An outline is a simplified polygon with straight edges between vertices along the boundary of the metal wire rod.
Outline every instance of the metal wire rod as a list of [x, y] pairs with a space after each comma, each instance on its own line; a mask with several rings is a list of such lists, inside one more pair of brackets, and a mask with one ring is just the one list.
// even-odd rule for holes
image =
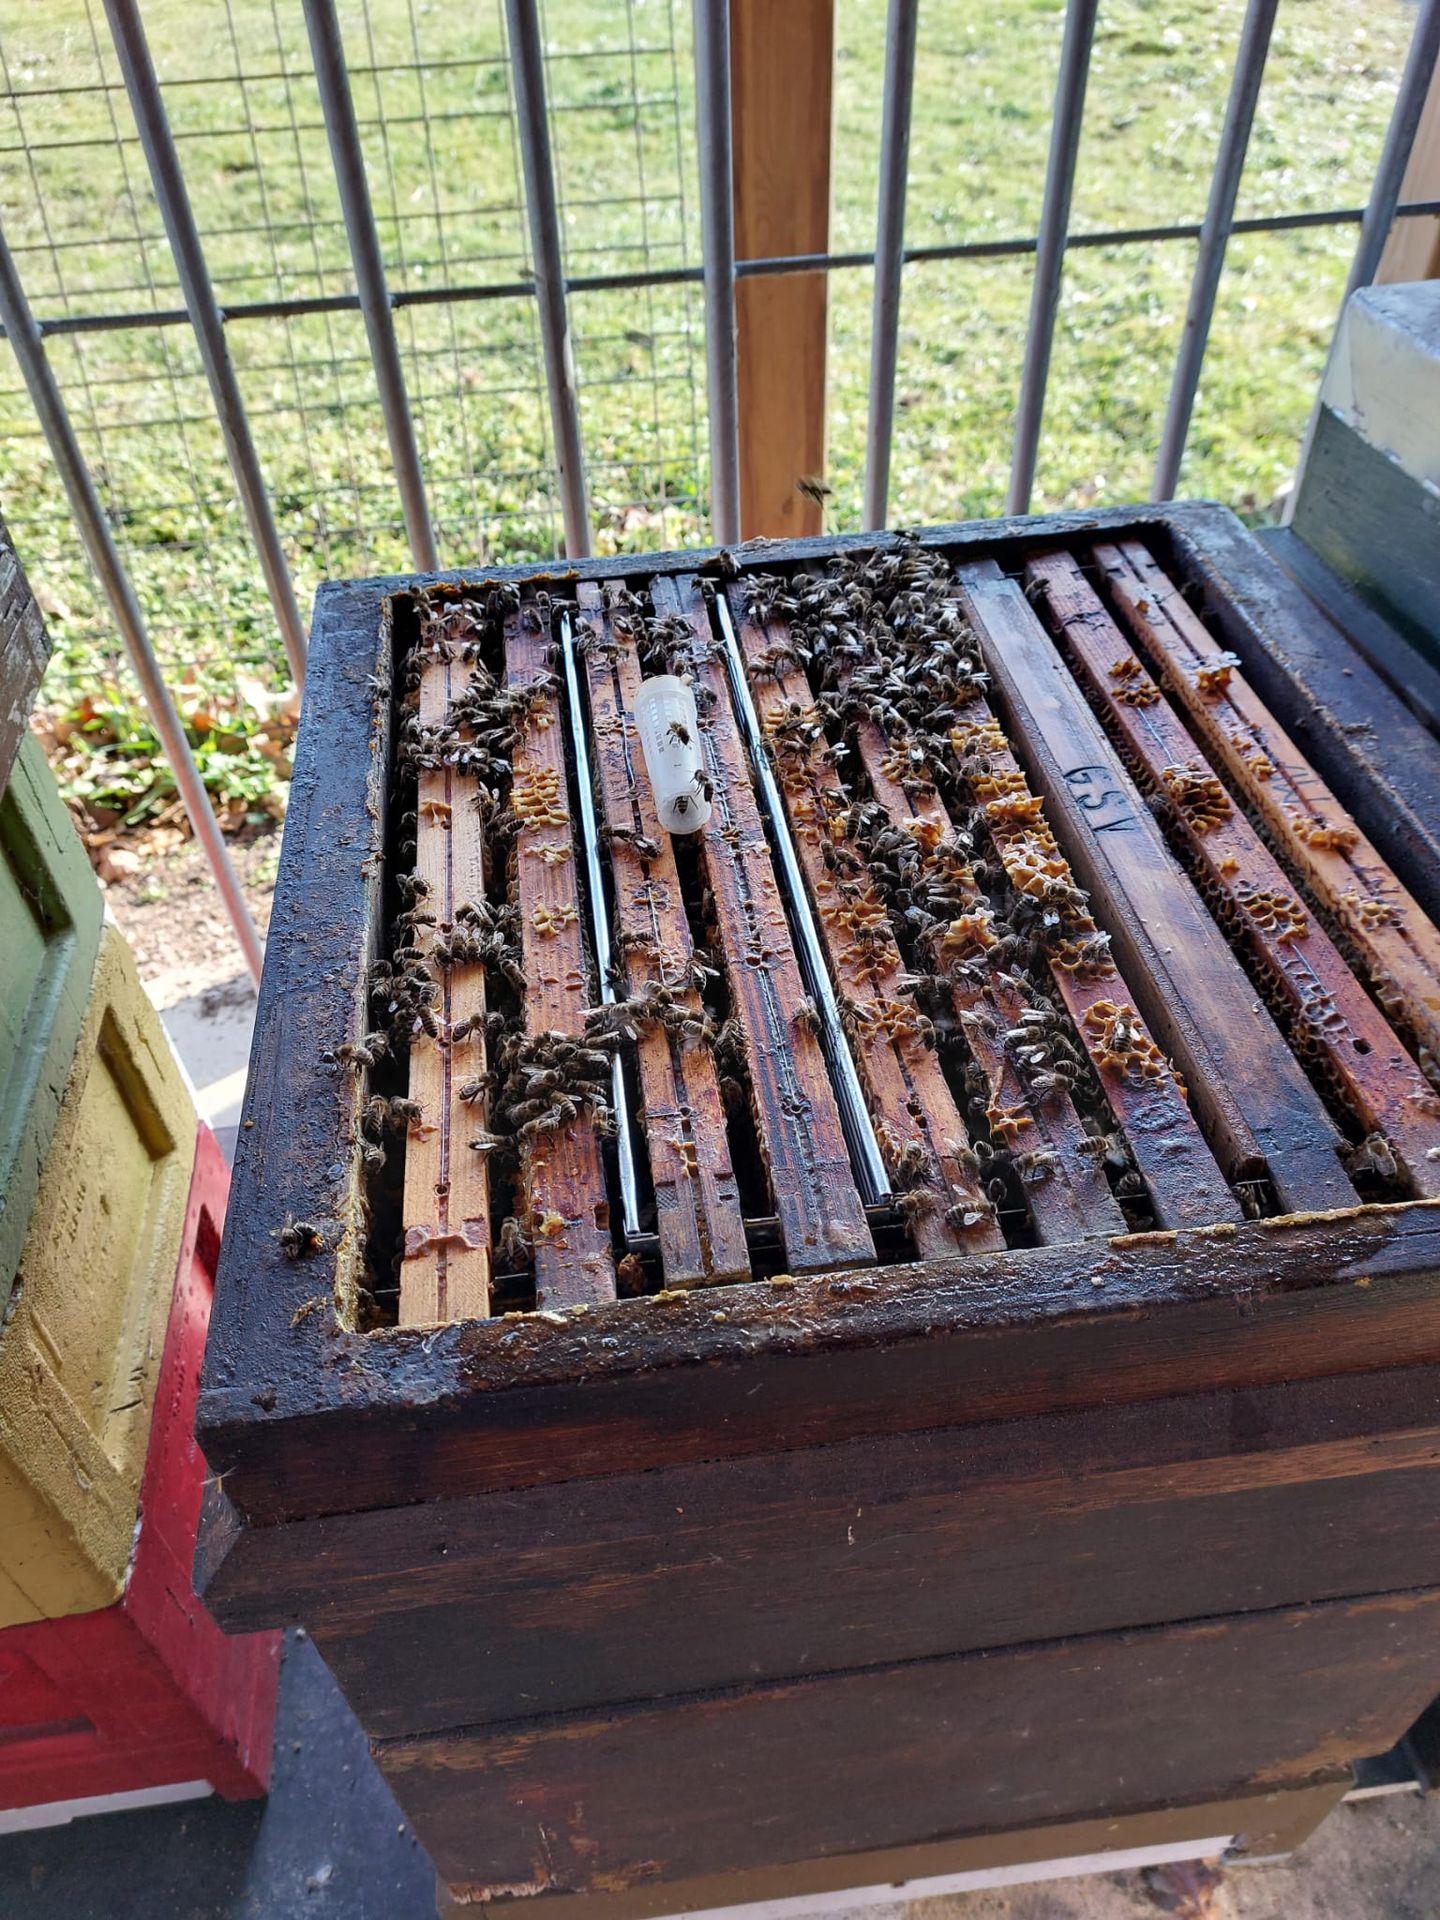
[[785, 902], [795, 929], [797, 954], [808, 988], [821, 1014], [820, 1041], [835, 1088], [842, 1126], [863, 1202], [869, 1206], [887, 1198], [893, 1186], [881, 1152], [849, 1043], [789, 828], [747, 678], [744, 660], [724, 594], [717, 593], [714, 601], [732, 693], [773, 844], [784, 878]]
[[516, 129], [521, 151], [537, 304], [567, 555], [570, 559], [588, 557], [593, 546], [574, 362], [570, 334], [553, 160], [548, 121], [543, 47], [537, 0], [505, 0], [516, 111]]
[[870, 383], [862, 527], [867, 531], [882, 528], [886, 524], [892, 448], [901, 287], [904, 259], [904, 229], [919, 0], [890, 0], [887, 27], [873, 302]]
[[1235, 206], [1279, 0], [1250, 0], [1244, 23], [1202, 231], [1194, 275], [1157, 458], [1152, 491], [1156, 500], [1172, 499], [1176, 490], [1232, 225]]
[[1321, 399], [1339, 338], [1346, 305], [1353, 294], [1373, 282], [1398, 207], [1401, 188], [1440, 51], [1440, 0], [1421, 0], [1415, 26], [1341, 304], [1322, 375], [1297, 460], [1296, 477], [1284, 504], [1282, 523], [1288, 526], [1293, 519], [1321, 413]]
[[[587, 718], [581, 696], [570, 614], [560, 615], [561, 651], [575, 760], [576, 781], [586, 873], [592, 935], [601, 1002], [606, 1005], [615, 1003], [609, 916], [599, 855], [600, 844], [595, 810]], [[618, 1055], [612, 1062], [611, 1078], [623, 1230], [628, 1243], [640, 1233], [638, 1191], [628, 1097], [622, 1063]]]
[[404, 377], [334, 0], [303, 0], [312, 56], [357, 286], [358, 303], [364, 317], [390, 451], [413, 559], [421, 572], [436, 572], [439, 564]]
[[236, 488], [244, 509], [295, 684], [303, 688], [307, 649], [304, 625], [280, 539], [198, 231], [147, 41], [133, 0], [104, 0], [105, 10], [202, 361], [214, 402]]
[[1028, 512], [1032, 493], [1057, 311], [1098, 0], [1068, 0], [1041, 217], [1036, 246], [1036, 262], [1006, 510], [1013, 515]]
[[[186, 309], [145, 309], [105, 314], [64, 314], [36, 321], [42, 336], [179, 326], [189, 323]], [[391, 309], [527, 298], [535, 293], [532, 279], [394, 290], [390, 296]], [[874, 267], [876, 256], [871, 250], [841, 253], [769, 256], [736, 261], [736, 280]], [[343, 294], [225, 304], [222, 315], [224, 322], [300, 317], [359, 311], [358, 296]], [[1036, 252], [1035, 235], [1001, 239], [908, 247], [903, 252], [904, 265], [1021, 257]], [[703, 282], [703, 267], [675, 267], [567, 277], [569, 293], [637, 290]], [[1095, 231], [1066, 235], [1066, 250], [1091, 249], [1200, 239], [1204, 228], [1198, 222]], [[1231, 223], [1231, 236], [1361, 224], [1364, 207], [1323, 209], [1237, 219]], [[1406, 202], [1396, 208], [1396, 219], [1440, 216], [1440, 200]], [[15, 250], [49, 252], [46, 247]]]
[[[74, 95], [89, 95], [123, 91], [122, 84], [100, 78], [88, 83], [50, 86], [0, 87], [0, 104]], [[670, 51], [665, 42], [612, 47], [590, 46], [570, 50], [558, 49], [546, 56], [551, 60], [628, 61], [634, 56], [663, 55]], [[427, 57], [423, 64], [427, 72], [459, 71], [470, 75], [483, 68], [505, 66], [504, 56], [474, 54], [463, 57]], [[418, 69], [414, 61], [350, 62], [350, 72], [366, 76], [397, 74], [413, 75]], [[234, 73], [224, 72], [211, 74], [197, 73], [175, 77], [169, 84], [177, 89], [234, 86]], [[252, 84], [287, 82], [294, 76], [290, 67], [249, 71], [243, 77]]]
[[712, 535], [717, 544], [728, 545], [741, 539], [738, 376], [729, 25], [729, 0], [694, 0], [695, 73], [707, 359]]
[[195, 833], [208, 860], [250, 973], [259, 981], [263, 949], [190, 748], [149, 639], [135, 591], [126, 572], [43, 345], [3, 232], [0, 230], [0, 314], [65, 489], [74, 518], [129, 655]]

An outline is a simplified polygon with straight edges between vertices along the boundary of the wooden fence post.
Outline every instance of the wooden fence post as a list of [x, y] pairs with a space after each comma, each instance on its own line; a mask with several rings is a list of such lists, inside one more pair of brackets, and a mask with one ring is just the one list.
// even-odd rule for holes
[[[1376, 277], [1379, 284], [1410, 282], [1440, 277], [1440, 217], [1417, 217], [1396, 221], [1388, 238]], [[1440, 199], [1440, 65], [1432, 77], [1401, 191], [1402, 202]]]
[[[824, 253], [829, 245], [834, 0], [733, 0], [730, 9], [736, 258]], [[739, 353], [742, 528], [746, 536], [790, 537], [822, 531], [822, 505], [798, 489], [797, 482], [824, 474], [827, 319], [827, 276], [817, 272], [741, 280], [736, 292]]]

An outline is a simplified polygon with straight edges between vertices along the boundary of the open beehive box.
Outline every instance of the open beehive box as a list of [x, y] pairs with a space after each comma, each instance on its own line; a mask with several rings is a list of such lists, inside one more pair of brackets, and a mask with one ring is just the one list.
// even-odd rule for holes
[[[1224, 512], [1176, 508], [344, 587], [323, 590], [199, 1419], [216, 1487], [200, 1551], [208, 1602], [232, 1626], [304, 1621], [348, 1693], [404, 1806], [458, 1900], [601, 1898], [634, 1913], [716, 1902], [714, 1875], [742, 1871], [752, 1892], [840, 1885], [1016, 1829], [1062, 1833], [1177, 1811], [1206, 1834], [1272, 1829], [1274, 1797], [1328, 1791], [1350, 1758], [1389, 1745], [1440, 1684], [1440, 1521], [1437, 1517], [1440, 963], [1435, 741]], [[630, 717], [642, 676], [689, 679], [698, 711], [697, 834], [662, 832]]]

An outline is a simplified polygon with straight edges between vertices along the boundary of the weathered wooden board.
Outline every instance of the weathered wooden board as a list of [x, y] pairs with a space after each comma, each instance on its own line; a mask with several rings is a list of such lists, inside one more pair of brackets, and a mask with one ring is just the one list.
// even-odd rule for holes
[[1247, 683], [1344, 805], [1347, 813], [1397, 873], [1432, 920], [1440, 921], [1440, 741], [1416, 715], [1399, 686], [1389, 685], [1337, 608], [1319, 611], [1308, 582], [1303, 588], [1270, 557], [1268, 535], [1250, 533], [1229, 511], [1195, 502], [1171, 506], [1160, 524], [1100, 525], [1072, 535], [1083, 554], [1097, 541], [1140, 540], [1162, 566], [1219, 641], [1237, 654]]
[[[1068, 939], [1049, 958], [1053, 983], [1146, 1183], [1158, 1225], [1167, 1227], [1239, 1220], [1240, 1211], [1191, 1116], [1179, 1078], [1160, 1054], [1130, 998], [1116, 999], [1127, 986], [1088, 909], [1068, 901]], [[976, 693], [962, 709], [960, 723], [951, 730], [950, 747], [962, 778], [984, 813], [987, 828], [1016, 893], [1042, 899], [1047, 888], [1073, 892], [1073, 876], [1048, 821], [1043, 797], [1034, 795], [988, 700]], [[993, 936], [983, 919], [971, 926], [959, 921], [951, 929], [961, 951], [983, 951]], [[893, 799], [894, 782], [886, 778], [880, 792]]]
[[1019, 1028], [1025, 1004], [999, 967], [989, 964], [992, 912], [970, 869], [944, 851], [953, 823], [934, 785], [903, 784], [893, 774], [891, 743], [881, 727], [871, 719], [856, 725], [856, 749], [872, 793], [890, 819], [913, 833], [922, 866], [943, 861], [946, 881], [956, 887], [967, 911], [934, 939], [933, 952], [937, 968], [948, 972], [956, 961], [970, 963], [953, 977], [952, 994], [971, 1055], [988, 1081], [987, 1113], [1018, 1145], [1022, 1154], [1036, 1154], [1038, 1177], [1021, 1182], [1037, 1237], [1045, 1244], [1125, 1231], [1125, 1221], [1098, 1160], [1081, 1143], [1087, 1138], [1069, 1093], [1059, 1085], [1044, 1091], [1032, 1088], [1022, 1075], [1004, 1036]]
[[1257, 813], [1283, 854], [1308, 883], [1365, 964], [1372, 983], [1392, 1014], [1407, 1021], [1424, 1047], [1440, 1058], [1440, 934], [1254, 690], [1231, 656], [1210, 633], [1142, 543], [1124, 539], [1093, 548], [1104, 586], [1126, 625], [1160, 668], [1162, 678]]
[[1379, 1132], [1391, 1146], [1416, 1195], [1440, 1194], [1440, 1100], [1322, 929], [1315, 925], [1264, 842], [1234, 805], [1196, 742], [1114, 623], [1071, 555], [1055, 550], [1028, 561], [1025, 579], [1062, 633], [1086, 683], [1108, 717], [1132, 768], [1163, 802], [1214, 894], [1249, 944], [1290, 1009], [1299, 1043], [1330, 1073], [1367, 1132]]
[[672, 842], [658, 822], [650, 782], [630, 718], [642, 675], [632, 625], [624, 617], [612, 618], [599, 583], [583, 582], [576, 599], [587, 628], [584, 655], [599, 790], [614, 882], [618, 960], [625, 995], [636, 1002], [651, 994], [663, 997], [670, 1018], [632, 1013], [663, 1274], [667, 1287], [681, 1287], [748, 1277], [750, 1264], [717, 1076], [709, 1045], [685, 1032], [684, 1020], [703, 1026], [704, 1010], [694, 980], [694, 952]]
[[788, 1266], [795, 1273], [834, 1270], [874, 1260], [874, 1246], [855, 1181], [820, 1043], [804, 1012], [808, 997], [789, 928], [727, 682], [700, 587], [692, 578], [654, 583], [655, 614], [688, 627], [688, 637], [673, 626], [675, 664], [690, 673], [701, 696], [700, 732], [705, 772], [713, 787], [713, 806], [700, 840], [735, 1018], [739, 1023], [754, 1106], [757, 1139], [767, 1170]]
[[1355, 1194], [1340, 1165], [1338, 1133], [1223, 937], [1166, 847], [1162, 833], [1019, 588], [990, 561], [960, 567], [962, 592], [1022, 759], [1047, 796], [1055, 830], [1111, 939], [1136, 1003], [1166, 1052], [1180, 1065], [1211, 1147], [1235, 1182], [1268, 1177], [1283, 1210], [1310, 1210], [1351, 1205]]
[[903, 984], [906, 972], [884, 899], [863, 857], [844, 836], [850, 801], [825, 738], [804, 675], [793, 665], [766, 672], [753, 667], [787, 642], [789, 629], [784, 621], [760, 622], [749, 615], [745, 590], [736, 587], [728, 594], [737, 637], [751, 677], [752, 696], [771, 753], [788, 820], [881, 1151], [896, 1189], [929, 1197], [928, 1207], [912, 1214], [908, 1227], [921, 1257], [934, 1257], [953, 1249], [982, 1251], [1004, 1245], [1004, 1238], [983, 1191], [967, 1130], [934, 1051], [925, 1041], [918, 1009]]
[[918, 1841], [945, 1832], [998, 1830], [1112, 1808], [1203, 1797], [1225, 1781], [1232, 1789], [1298, 1780], [1392, 1744], [1431, 1697], [1440, 1594], [1434, 1590], [1034, 1645], [978, 1656], [888, 1666], [566, 1718], [381, 1743], [376, 1754], [443, 1878], [539, 1893], [625, 1885]]
[[[485, 1076], [485, 973], [482, 965], [439, 964], [434, 950], [456, 934], [458, 910], [485, 897], [483, 828], [472, 798], [474, 784], [449, 765], [417, 773], [416, 873], [425, 888], [418, 906], [433, 923], [417, 925], [417, 948], [431, 965], [439, 990], [436, 1034], [416, 1033], [410, 1045], [408, 1097], [420, 1110], [407, 1121], [404, 1196], [405, 1233], [400, 1274], [400, 1325], [424, 1325], [485, 1316], [489, 1313], [491, 1268], [488, 1157], [467, 1144], [484, 1125], [484, 1105], [469, 1106], [460, 1099], [460, 1087]], [[441, 631], [435, 653], [423, 667], [417, 705], [422, 726], [436, 729], [446, 722], [451, 699], [469, 683], [474, 671], [453, 654]]]
[[[306, 1623], [365, 1724], [382, 1736], [450, 1724], [483, 1724], [640, 1698], [1208, 1615], [1247, 1611], [1440, 1581], [1440, 1380], [1432, 1367], [1151, 1402], [1122, 1418], [1096, 1411], [654, 1471], [642, 1477], [438, 1502], [418, 1529], [401, 1516], [351, 1516], [316, 1524], [291, 1618]], [[366, 1575], [381, 1564], [405, 1575], [388, 1586]], [[285, 1548], [272, 1545], [277, 1578]]]
[[[316, 1515], [410, 1506], [465, 1493], [647, 1471], [658, 1466], [840, 1444], [855, 1439], [1104, 1406], [1123, 1424], [1136, 1404], [1166, 1396], [1411, 1366], [1440, 1361], [1440, 1207], [1425, 1202], [1306, 1218], [999, 1252], [974, 1261], [918, 1263], [734, 1291], [719, 1316], [708, 1292], [615, 1302], [572, 1324], [531, 1317], [388, 1336], [369, 1345], [365, 1385], [377, 1407], [357, 1431], [338, 1341], [331, 1399], [306, 1421], [274, 1422], [257, 1448], [239, 1410], [227, 1440], [227, 1489], [241, 1483], [256, 1523], [266, 1528]], [[216, 1600], [251, 1589], [255, 1533], [234, 1537], [217, 1506], [212, 1565], [226, 1570]], [[365, 1444], [366, 1476], [335, 1474], [328, 1446]], [[254, 1592], [273, 1607], [280, 1588], [265, 1570]], [[426, 1389], [434, 1421], [417, 1426], [413, 1407]]]
[[[552, 666], [549, 605], [530, 601], [505, 619], [506, 685], [513, 690], [533, 689], [533, 698], [516, 720], [518, 738], [512, 752], [512, 803], [519, 820], [513, 855], [512, 885], [526, 985], [522, 1010], [528, 1039], [555, 1032], [575, 1041], [583, 1037], [590, 999], [587, 961], [579, 904], [558, 683]], [[614, 1299], [615, 1281], [606, 1184], [594, 1119], [585, 1111], [565, 1123], [521, 1138], [520, 1203], [534, 1254], [537, 1307], [560, 1308]]]
[[[1265, 1863], [1299, 1848], [1342, 1801], [1354, 1778], [1346, 1767], [1305, 1782], [1200, 1801], [1038, 1825], [1002, 1833], [933, 1839], [914, 1845], [847, 1853], [744, 1872], [724, 1872], [649, 1886], [544, 1896], [544, 1920], [661, 1920], [664, 1916], [787, 1900], [796, 1902], [794, 1911], [821, 1906], [823, 1895], [844, 1894], [848, 1907], [864, 1904], [867, 1889], [877, 1901], [902, 1887], [911, 1899], [920, 1891], [914, 1882], [1017, 1869], [1030, 1865], [1120, 1855], [1130, 1849], [1190, 1847], [1197, 1856], [1211, 1852], [1215, 1841], [1234, 1836], [1225, 1851], [1228, 1864]], [[440, 1887], [440, 1920], [460, 1920], [490, 1898], [481, 1885]]]
[[[1070, 911], [1070, 939], [1050, 956], [1052, 978], [1146, 1184], [1158, 1225], [1165, 1227], [1238, 1219], [1241, 1213], [1190, 1113], [1180, 1078], [1154, 1042], [1132, 1000], [1115, 998], [1127, 985], [1108, 948], [1098, 945], [1099, 930], [1088, 908]], [[975, 699], [965, 708], [962, 724], [951, 732], [951, 751], [962, 765], [979, 755], [989, 772], [967, 777], [1013, 888], [1020, 893], [1042, 898], [1046, 887], [1072, 888], [1073, 876], [1049, 825], [1041, 796], [1033, 795], [1012, 750], [1004, 740], [987, 701]]]
[[[1385, 691], [1401, 699], [1412, 716], [1434, 736], [1440, 735], [1440, 667], [1424, 658], [1374, 607], [1340, 577], [1289, 527], [1272, 527], [1256, 530], [1266, 553], [1303, 592], [1312, 606], [1322, 617], [1313, 623], [1316, 636], [1331, 635], [1342, 664], [1339, 672], [1351, 683], [1371, 669]], [[1360, 725], [1378, 741], [1385, 737], [1381, 728], [1359, 715], [1348, 725]]]

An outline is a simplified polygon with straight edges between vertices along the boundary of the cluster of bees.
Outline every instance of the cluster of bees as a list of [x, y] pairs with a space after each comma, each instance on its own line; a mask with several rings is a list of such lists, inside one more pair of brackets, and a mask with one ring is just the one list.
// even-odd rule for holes
[[[967, 1045], [967, 1027], [988, 1020], [1034, 1095], [1063, 1090], [1073, 1098], [1119, 1199], [1137, 1213], [1146, 1192], [1068, 1016], [1055, 997], [1052, 967], [1107, 971], [1109, 941], [1088, 916], [1088, 902], [1067, 871], [1029, 873], [1010, 848], [1003, 859], [995, 840], [992, 810], [1035, 803], [991, 763], [1006, 744], [992, 716], [977, 725], [973, 711], [988, 679], [943, 559], [909, 542], [883, 552], [839, 557], [822, 574], [789, 579], [758, 577], [750, 585], [746, 611], [756, 622], [783, 621], [769, 655], [751, 659], [751, 673], [803, 668], [815, 693], [814, 709], [798, 708], [789, 731], [796, 743], [809, 738], [812, 711], [837, 752], [851, 745], [861, 722], [878, 723], [889, 744], [883, 771], [910, 796], [938, 792], [949, 812], [950, 828], [925, 820], [896, 821], [878, 801], [857, 794], [842, 827], [882, 894], [908, 964], [906, 988], [923, 1006], [969, 1107], [976, 1157], [990, 1197], [1002, 1206], [1018, 1204], [1017, 1186], [1045, 1176], [1044, 1149], [1026, 1153], [993, 1105], [989, 1077]], [[1021, 1004], [1019, 1019], [1007, 1027], [984, 999], [958, 1013], [952, 990], [962, 978], [977, 986], [993, 979]], [[843, 841], [831, 859], [845, 865]]]
[[[839, 885], [856, 886], [867, 868], [908, 966], [905, 995], [916, 1028], [946, 1048], [972, 1116], [975, 1160], [992, 1200], [1019, 1204], [1018, 1184], [1044, 1174], [1002, 1124], [990, 1125], [991, 1086], [967, 1047], [963, 1019], [949, 990], [963, 969], [976, 981], [999, 976], [1024, 1009], [1003, 1039], [1032, 1091], [1063, 1087], [1073, 1094], [1121, 1196], [1143, 1192], [1069, 1020], [1054, 998], [1050, 949], [1062, 946], [1063, 914], [1013, 885], [974, 790], [989, 773], [986, 746], [966, 712], [987, 679], [941, 560], [909, 545], [834, 562], [824, 576], [753, 581], [751, 615], [785, 622], [768, 654], [750, 658], [754, 675], [804, 669], [815, 697], [775, 717], [769, 730], [780, 771], [823, 743], [839, 761], [860, 718], [879, 722], [892, 745], [896, 780], [915, 791], [938, 788], [954, 823], [944, 835], [910, 831], [855, 789], [840, 833], [825, 836], [827, 865]], [[731, 1112], [744, 1109], [738, 1034], [696, 1005], [685, 988], [653, 984], [629, 999], [592, 1010], [583, 1037], [526, 1033], [507, 994], [522, 998], [525, 984], [513, 907], [487, 899], [465, 904], [439, 936], [423, 876], [412, 870], [398, 873], [389, 956], [371, 969], [375, 1030], [344, 1053], [357, 1070], [387, 1058], [398, 1065], [420, 1033], [438, 1037], [443, 968], [479, 964], [502, 989], [499, 1005], [474, 1019], [487, 1032], [489, 1071], [462, 1086], [462, 1097], [486, 1103], [486, 1125], [469, 1144], [514, 1174], [521, 1144], [584, 1115], [606, 1130], [615, 1053], [651, 1023], [712, 1051]], [[524, 808], [545, 798], [516, 793], [511, 757], [531, 714], [555, 683], [511, 689], [495, 671], [506, 616], [536, 617], [503, 585], [479, 600], [439, 601], [423, 611], [420, 640], [400, 668], [399, 768], [413, 778], [447, 765], [464, 774], [484, 821], [488, 854], [502, 864]], [[606, 597], [612, 629], [635, 641], [646, 669], [693, 673], [708, 644], [687, 620], [657, 617], [629, 589], [613, 588]], [[361, 1109], [361, 1150], [371, 1167], [383, 1166], [387, 1142], [414, 1123], [414, 1104], [402, 1093], [374, 1093]], [[455, 660], [466, 669], [441, 721], [420, 722], [418, 692], [427, 664]], [[977, 925], [972, 949], [939, 956], [936, 936], [970, 917]], [[400, 818], [399, 865], [413, 870], [421, 801]], [[511, 1218], [498, 1235], [501, 1258], [528, 1258], [523, 1229]], [[576, 629], [581, 650], [607, 644], [599, 627]]]
[[557, 1031], [525, 1033], [512, 1026], [500, 1042], [495, 1070], [488, 1080], [497, 1090], [491, 1107], [510, 1138], [526, 1141], [569, 1124], [584, 1112], [601, 1134], [611, 1131], [613, 1120], [609, 1103], [613, 1060], [620, 1043], [618, 1035], [596, 1031], [579, 1040]]

